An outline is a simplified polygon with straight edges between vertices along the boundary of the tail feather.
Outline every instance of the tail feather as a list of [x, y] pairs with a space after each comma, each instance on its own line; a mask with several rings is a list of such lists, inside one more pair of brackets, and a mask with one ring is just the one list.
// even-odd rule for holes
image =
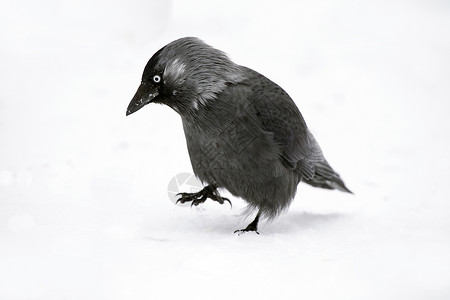
[[335, 189], [353, 194], [346, 186], [339, 174], [334, 171], [328, 163], [327, 161], [323, 161], [315, 164], [315, 173], [313, 177], [309, 179], [303, 179], [304, 182], [312, 186], [327, 189]]

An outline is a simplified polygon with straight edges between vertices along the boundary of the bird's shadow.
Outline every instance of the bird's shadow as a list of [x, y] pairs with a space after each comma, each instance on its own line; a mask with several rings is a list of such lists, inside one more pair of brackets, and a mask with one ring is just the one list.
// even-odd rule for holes
[[317, 229], [330, 226], [346, 218], [345, 214], [332, 213], [324, 214], [318, 214], [307, 212], [290, 212], [285, 215], [281, 216], [277, 219], [272, 222], [262, 223], [259, 230], [268, 234], [283, 233], [290, 233], [305, 230]]

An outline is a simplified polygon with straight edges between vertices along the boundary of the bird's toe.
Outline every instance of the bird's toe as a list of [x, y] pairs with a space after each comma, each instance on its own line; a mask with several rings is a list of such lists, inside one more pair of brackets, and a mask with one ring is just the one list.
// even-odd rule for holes
[[247, 226], [247, 228], [239, 230], [236, 230], [233, 232], [238, 234], [238, 236], [239, 236], [244, 233], [250, 232], [254, 232], [259, 235], [259, 231], [258, 233], [257, 228], [250, 228], [250, 230]]

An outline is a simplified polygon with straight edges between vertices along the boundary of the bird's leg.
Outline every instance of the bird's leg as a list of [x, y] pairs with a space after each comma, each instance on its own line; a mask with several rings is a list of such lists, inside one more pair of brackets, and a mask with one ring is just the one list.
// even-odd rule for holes
[[191, 206], [195, 205], [196, 206], [204, 202], [209, 198], [222, 204], [226, 201], [230, 203], [230, 207], [232, 205], [230, 200], [224, 197], [221, 197], [217, 190], [217, 188], [213, 185], [209, 185], [205, 187], [200, 191], [196, 193], [178, 193], [177, 196], [181, 196], [177, 201], [176, 203], [181, 202], [179, 203], [191, 202]]
[[260, 212], [259, 211], [255, 218], [245, 229], [237, 230], [233, 233], [239, 233], [239, 235], [245, 232], [253, 231], [259, 234], [259, 232], [257, 230], [259, 220], [260, 216]]

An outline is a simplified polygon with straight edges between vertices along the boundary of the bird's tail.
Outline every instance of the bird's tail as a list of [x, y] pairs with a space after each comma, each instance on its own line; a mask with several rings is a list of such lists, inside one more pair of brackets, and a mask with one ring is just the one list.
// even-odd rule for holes
[[331, 167], [326, 160], [315, 164], [315, 173], [312, 179], [303, 179], [302, 181], [312, 186], [327, 189], [336, 189], [344, 192], [353, 193], [345, 185], [339, 174], [334, 171]]

